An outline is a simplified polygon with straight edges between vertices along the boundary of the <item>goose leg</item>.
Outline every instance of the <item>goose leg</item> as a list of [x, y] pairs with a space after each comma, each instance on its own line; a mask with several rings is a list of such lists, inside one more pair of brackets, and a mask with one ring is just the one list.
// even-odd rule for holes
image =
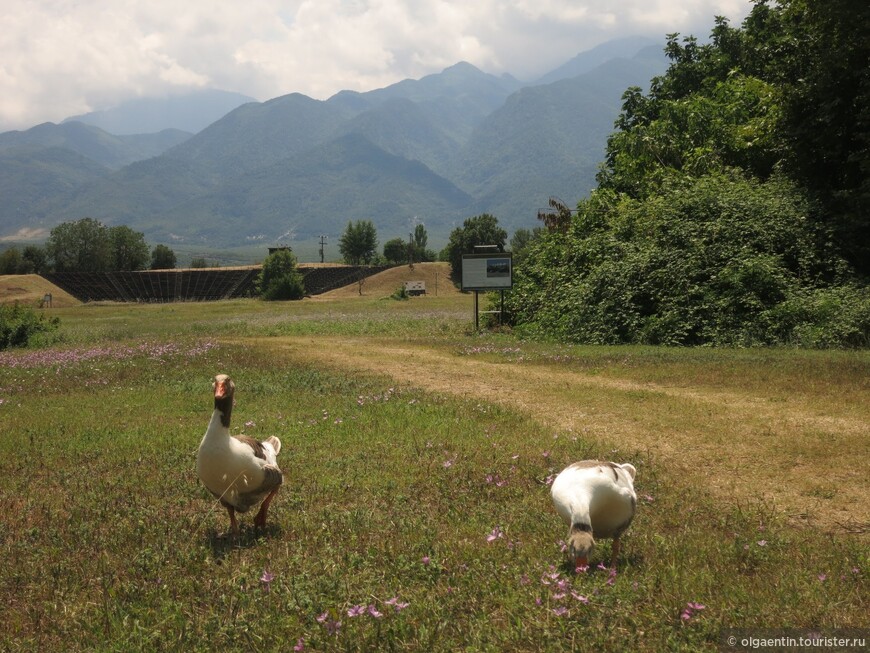
[[239, 527], [235, 515], [235, 511], [233, 507], [227, 506], [228, 513], [230, 518], [231, 526], [231, 531], [234, 536], [239, 536]]
[[611, 569], [615, 569], [617, 565], [617, 560], [620, 549], [620, 542], [619, 537], [613, 538], [612, 545], [611, 565]]
[[265, 527], [268, 508], [271, 501], [280, 488], [280, 486], [274, 489], [266, 498], [263, 502], [254, 520], [254, 525], [261, 528]]

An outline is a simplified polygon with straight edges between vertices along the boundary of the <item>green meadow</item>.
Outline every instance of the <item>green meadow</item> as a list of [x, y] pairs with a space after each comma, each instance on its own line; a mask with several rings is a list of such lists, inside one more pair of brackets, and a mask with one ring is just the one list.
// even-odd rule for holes
[[[722, 389], [764, 399], [766, 410], [790, 410], [787, 397], [798, 393], [809, 410], [826, 410], [832, 419], [868, 420], [868, 352], [567, 347], [547, 342], [522, 343], [509, 333], [472, 334], [470, 296], [395, 301], [367, 298], [271, 304], [253, 300], [199, 304], [79, 306], [56, 311], [62, 322], [56, 340], [43, 348], [0, 352], [0, 651], [716, 651], [724, 629], [800, 628], [821, 631], [868, 627], [868, 524], [858, 521], [850, 529], [803, 526], [761, 497], [724, 497], [709, 490], [704, 479], [718, 474], [713, 466], [687, 478], [660, 456], [597, 434], [561, 429], [535, 413], [469, 393], [465, 398], [392, 377], [389, 365], [365, 372], [324, 363], [314, 353], [319, 339], [354, 338], [376, 351], [386, 341], [449, 353], [457, 368], [483, 359], [523, 366], [516, 352], [558, 374], [578, 370], [604, 379]], [[211, 381], [217, 372], [230, 373], [237, 386], [232, 432], [281, 438], [285, 482], [260, 533], [243, 514], [239, 539], [227, 537], [228, 516], [195, 478], [195, 454], [212, 412]], [[596, 565], [609, 560], [609, 541], [600, 542], [589, 570], [576, 575], [561, 553], [566, 530], [551, 505], [548, 482], [575, 459], [614, 457], [637, 466], [638, 509], [615, 572]], [[609, 401], [626, 415], [652, 410], [638, 389], [611, 385]], [[312, 352], [278, 347], [283, 337], [310, 340]], [[681, 402], [670, 402], [667, 428], [680, 429]], [[867, 494], [866, 470], [855, 483]]]

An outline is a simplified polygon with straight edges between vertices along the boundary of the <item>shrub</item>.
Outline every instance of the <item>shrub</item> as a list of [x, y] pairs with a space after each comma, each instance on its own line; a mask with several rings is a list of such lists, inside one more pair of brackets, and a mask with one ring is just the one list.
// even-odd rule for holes
[[269, 256], [264, 262], [263, 267], [257, 282], [257, 286], [262, 298], [268, 301], [295, 300], [301, 299], [305, 293], [304, 283], [302, 276], [297, 270], [296, 257], [288, 250], [278, 250]]
[[44, 315], [36, 312], [33, 308], [21, 305], [17, 303], [10, 305], [0, 305], [0, 351], [12, 347], [23, 347], [33, 344], [41, 335], [56, 331], [59, 325], [59, 321], [57, 317], [48, 318]]
[[747, 179], [738, 174], [722, 173], [697, 179], [677, 180], [660, 195], [638, 200], [600, 192], [581, 205], [581, 212], [566, 233], [549, 232], [530, 245], [527, 263], [516, 270], [513, 292], [507, 297], [511, 321], [526, 331], [569, 341], [600, 344], [634, 343], [638, 344], [742, 346], [792, 344], [819, 347], [855, 347], [867, 342], [870, 333], [866, 289], [858, 285], [845, 262], [831, 250], [829, 237], [813, 218], [815, 207], [794, 184], [776, 176], [764, 183]]

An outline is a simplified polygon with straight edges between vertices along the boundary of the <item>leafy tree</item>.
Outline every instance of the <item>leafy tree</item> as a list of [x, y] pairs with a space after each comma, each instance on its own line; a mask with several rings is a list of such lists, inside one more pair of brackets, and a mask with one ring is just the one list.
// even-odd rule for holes
[[22, 252], [22, 260], [28, 264], [31, 273], [42, 274], [48, 271], [48, 257], [45, 249], [36, 245], [27, 245]]
[[369, 264], [377, 257], [377, 234], [374, 224], [367, 220], [360, 220], [356, 222], [348, 222], [346, 229], [339, 242], [339, 250], [345, 262], [352, 265]]
[[52, 229], [46, 244], [46, 250], [57, 272], [75, 271], [100, 272], [112, 269], [114, 258], [112, 243], [108, 230], [103, 224], [91, 218], [84, 218], [77, 221], [63, 223]]
[[515, 267], [522, 265], [529, 248], [532, 244], [534, 240], [542, 236], [544, 229], [540, 227], [537, 227], [532, 230], [521, 228], [515, 231], [510, 240], [510, 248], [512, 255], [513, 265]]
[[303, 278], [297, 269], [297, 261], [295, 256], [287, 249], [276, 251], [267, 257], [263, 264], [262, 269], [257, 281], [257, 287], [263, 299], [268, 301], [301, 299], [305, 293]]
[[413, 255], [414, 261], [421, 262], [429, 262], [436, 260], [436, 253], [428, 248], [428, 234], [424, 224], [417, 224], [413, 234]]
[[27, 245], [22, 252], [16, 247], [12, 247], [4, 251], [0, 256], [0, 274], [41, 274], [47, 271], [48, 267], [47, 262], [47, 256], [44, 249], [35, 245]]
[[413, 242], [417, 251], [425, 251], [428, 243], [428, 236], [426, 228], [423, 224], [416, 224], [413, 236]]
[[149, 264], [149, 251], [143, 233], [134, 231], [129, 226], [109, 226], [108, 233], [112, 246], [114, 258], [112, 268], [114, 270], [123, 270], [127, 271], [144, 269]]
[[158, 244], [153, 249], [151, 255], [151, 262], [150, 269], [154, 270], [163, 269], [175, 269], [177, 262], [175, 252], [164, 244]]
[[22, 274], [22, 258], [21, 253], [16, 247], [12, 247], [5, 250], [0, 256], [0, 275]]
[[832, 236], [851, 264], [864, 275], [870, 273], [870, 44], [870, 4], [853, 0], [835, 0], [823, 3], [806, 0], [757, 0], [741, 28], [732, 28], [723, 17], [716, 19], [710, 42], [701, 46], [694, 37], [669, 36], [665, 52], [673, 63], [666, 74], [653, 80], [647, 97], [634, 87], [623, 96], [623, 109], [608, 144], [605, 165], [598, 177], [600, 186], [638, 199], [659, 191], [668, 180], [678, 174], [702, 175], [735, 166], [764, 180], [779, 168], [808, 190], [822, 209], [815, 218], [832, 228]]
[[739, 30], [717, 18], [709, 43], [701, 45], [692, 37], [669, 36], [666, 51], [672, 62], [666, 74], [653, 80], [648, 95], [635, 88], [628, 90], [598, 178], [599, 186], [571, 218], [554, 220], [528, 247], [524, 263], [515, 268], [514, 289], [507, 301], [511, 319], [519, 328], [577, 342], [694, 345], [798, 344], [821, 347], [861, 347], [870, 343], [870, 299], [860, 274], [870, 270], [870, 234], [867, 229], [870, 168], [870, 96], [870, 24], [867, 4], [836, 0], [830, 6], [805, 0], [758, 0]]
[[462, 227], [454, 229], [450, 235], [448, 244], [442, 254], [442, 259], [451, 262], [451, 279], [456, 283], [461, 283], [461, 273], [462, 254], [474, 253], [475, 246], [484, 245], [495, 245], [503, 251], [507, 238], [507, 232], [499, 226], [497, 218], [489, 214], [483, 214], [465, 220]]
[[783, 0], [777, 10], [784, 25], [782, 31], [790, 37], [781, 64], [783, 116], [781, 122], [781, 131], [787, 146], [786, 163], [790, 172], [811, 191], [824, 208], [835, 235], [848, 258], [866, 275], [870, 273], [870, 3], [854, 0]]
[[196, 257], [191, 259], [190, 267], [196, 269], [201, 269], [209, 267], [207, 262], [205, 258], [201, 257]]
[[384, 258], [391, 263], [403, 263], [408, 261], [409, 247], [409, 243], [400, 238], [395, 238], [386, 242], [384, 246]]

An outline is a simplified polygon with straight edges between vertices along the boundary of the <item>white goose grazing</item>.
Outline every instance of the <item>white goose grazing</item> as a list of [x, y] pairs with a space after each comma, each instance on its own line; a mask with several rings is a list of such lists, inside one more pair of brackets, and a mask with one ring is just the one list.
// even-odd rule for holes
[[256, 527], [265, 527], [267, 508], [283, 482], [283, 475], [277, 464], [276, 458], [281, 448], [280, 440], [273, 436], [261, 441], [242, 435], [230, 436], [230, 423], [235, 387], [229, 376], [220, 373], [214, 379], [214, 410], [207, 430], [200, 444], [197, 457], [197, 473], [204, 485], [228, 510], [233, 534], [238, 535], [239, 529], [235, 514], [236, 510], [243, 513], [263, 502], [254, 520]]
[[621, 464], [590, 460], [573, 463], [563, 470], [552, 483], [551, 494], [557, 512], [569, 526], [568, 551], [576, 566], [586, 565], [594, 545], [594, 538], [613, 538], [611, 562], [611, 568], [615, 568], [619, 549], [619, 537], [628, 527], [633, 519], [637, 500], [633, 485], [636, 469], [629, 463]]

